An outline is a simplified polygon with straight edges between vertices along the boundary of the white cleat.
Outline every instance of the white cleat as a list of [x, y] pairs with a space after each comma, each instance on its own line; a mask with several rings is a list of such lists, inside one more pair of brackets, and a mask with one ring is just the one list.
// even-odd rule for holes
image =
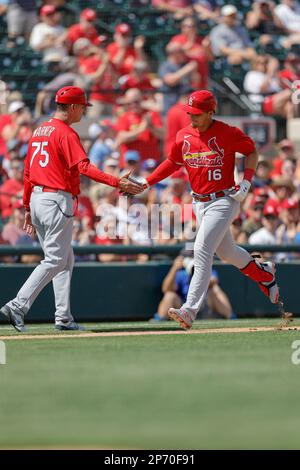
[[191, 329], [193, 322], [193, 321], [190, 317], [186, 311], [179, 309], [171, 308], [168, 310], [168, 314], [169, 318], [177, 322], [183, 329], [188, 330], [186, 329]]
[[260, 262], [260, 264], [263, 268], [263, 269], [273, 275], [273, 280], [267, 283], [259, 282], [259, 286], [263, 293], [270, 299], [271, 303], [275, 304], [278, 303], [279, 299], [279, 288], [276, 282], [275, 274], [276, 270], [275, 264], [273, 262], [270, 261], [266, 262]]

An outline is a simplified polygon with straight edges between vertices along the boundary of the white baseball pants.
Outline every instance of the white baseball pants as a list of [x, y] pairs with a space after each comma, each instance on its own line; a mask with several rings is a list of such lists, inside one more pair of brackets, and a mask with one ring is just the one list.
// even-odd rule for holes
[[45, 257], [41, 262], [34, 270], [20, 290], [15, 298], [7, 304], [11, 309], [20, 313], [26, 314], [39, 294], [46, 285], [51, 281], [53, 282], [56, 309], [55, 316], [55, 322], [64, 322], [73, 321], [70, 308], [70, 290], [71, 280], [74, 262], [74, 256], [71, 244], [72, 238], [73, 218], [64, 216], [63, 212], [68, 215], [73, 214], [73, 200], [71, 194], [60, 190], [58, 193], [46, 192], [41, 192], [41, 188], [35, 187], [31, 197], [30, 205], [32, 222], [36, 229], [39, 240], [44, 252]]
[[233, 221], [237, 216], [240, 210], [240, 204], [228, 196], [205, 202], [193, 201], [193, 207], [199, 227], [194, 245], [194, 273], [192, 277], [186, 301], [182, 308], [188, 312], [193, 319], [195, 319], [198, 311], [205, 298], [210, 281], [212, 265], [214, 253], [217, 253], [220, 259], [235, 266], [240, 269], [246, 266], [251, 259], [250, 253], [235, 244], [231, 235], [230, 226]]

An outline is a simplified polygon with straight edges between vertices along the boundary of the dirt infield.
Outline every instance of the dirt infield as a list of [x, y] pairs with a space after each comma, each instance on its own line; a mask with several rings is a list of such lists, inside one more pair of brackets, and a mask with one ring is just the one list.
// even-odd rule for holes
[[127, 336], [138, 336], [161, 335], [203, 334], [236, 333], [245, 333], [279, 331], [300, 331], [300, 326], [296, 327], [278, 327], [242, 327], [220, 328], [194, 329], [185, 331], [183, 330], [174, 330], [176, 329], [161, 331], [163, 330], [134, 331], [98, 332], [74, 333], [70, 334], [66, 333], [48, 334], [41, 335], [39, 334], [34, 335], [26, 334], [22, 334], [11, 336], [0, 336], [0, 340], [38, 340], [42, 339], [81, 338], [114, 337]]

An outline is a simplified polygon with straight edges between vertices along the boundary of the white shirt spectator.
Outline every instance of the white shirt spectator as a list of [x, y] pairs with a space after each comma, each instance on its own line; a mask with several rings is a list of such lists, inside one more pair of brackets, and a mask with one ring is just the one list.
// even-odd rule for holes
[[277, 244], [276, 236], [264, 227], [262, 227], [262, 228], [253, 233], [249, 238], [249, 244], [259, 244], [268, 245]]
[[[266, 74], [262, 72], [254, 70], [247, 71], [244, 81], [244, 89], [250, 96], [251, 101], [255, 103], [262, 103], [264, 99], [264, 95], [260, 93], [263, 84], [266, 80]], [[280, 91], [279, 80], [275, 77], [270, 79], [269, 89], [263, 94], [272, 94], [276, 92]]]
[[[42, 22], [35, 25], [33, 29], [30, 38], [30, 45], [34, 50], [39, 51], [41, 45], [49, 35], [58, 38], [67, 30], [63, 26], [59, 25], [51, 26]], [[48, 47], [43, 50], [44, 56], [43, 60], [47, 62], [49, 59], [55, 55], [61, 57], [61, 59], [68, 55], [67, 50], [63, 45], [55, 45], [57, 46]]]
[[289, 6], [285, 4], [281, 4], [276, 6], [275, 9], [275, 13], [280, 20], [281, 22], [284, 26], [286, 28], [291, 32], [299, 32], [300, 34], [300, 6], [298, 2], [294, 2], [294, 7], [293, 9]]

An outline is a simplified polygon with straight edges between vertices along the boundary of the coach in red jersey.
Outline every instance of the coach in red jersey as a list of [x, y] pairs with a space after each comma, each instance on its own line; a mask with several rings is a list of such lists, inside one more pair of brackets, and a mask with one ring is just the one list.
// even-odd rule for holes
[[[240, 204], [246, 197], [251, 185], [251, 181], [257, 165], [258, 157], [254, 142], [238, 128], [230, 126], [213, 118], [217, 104], [214, 95], [208, 90], [195, 91], [190, 95], [185, 109], [191, 120], [191, 124], [185, 127], [178, 132], [174, 143], [167, 159], [144, 181], [145, 187], [150, 186], [167, 177], [183, 165], [186, 169], [189, 177], [193, 198], [193, 205], [199, 228], [194, 246], [194, 274], [192, 278], [186, 302], [180, 309], [170, 308], [169, 317], [175, 320], [185, 329], [190, 328], [206, 295], [210, 278], [214, 252], [223, 260], [232, 264], [240, 269], [242, 273], [256, 281], [263, 292], [273, 303], [277, 303], [279, 299], [279, 290], [275, 280], [275, 265], [270, 262], [260, 262], [252, 258], [248, 252], [235, 244], [231, 236], [230, 225], [237, 216], [240, 209]], [[235, 155], [236, 151], [246, 156], [244, 178], [237, 187], [234, 180]]]
[[24, 331], [24, 318], [36, 298], [43, 288], [52, 280], [54, 289], [56, 307], [55, 318], [55, 327], [59, 330], [77, 330], [82, 328], [74, 322], [70, 307], [70, 288], [74, 259], [73, 251], [71, 245], [74, 210], [74, 203], [80, 191], [80, 173], [100, 183], [119, 188], [126, 193], [136, 194], [141, 191], [140, 186], [131, 182], [125, 177], [119, 179], [101, 171], [91, 164], [80, 142], [79, 136], [70, 126], [74, 123], [79, 122], [87, 106], [90, 106], [82, 89], [70, 86], [62, 88], [56, 94], [57, 107], [54, 117], [43, 123], [34, 131], [29, 143], [28, 153], [25, 161], [23, 202], [26, 210], [24, 228], [30, 235], [35, 229], [46, 257], [35, 269], [18, 293], [16, 297], [1, 308], [1, 312], [18, 331]]

